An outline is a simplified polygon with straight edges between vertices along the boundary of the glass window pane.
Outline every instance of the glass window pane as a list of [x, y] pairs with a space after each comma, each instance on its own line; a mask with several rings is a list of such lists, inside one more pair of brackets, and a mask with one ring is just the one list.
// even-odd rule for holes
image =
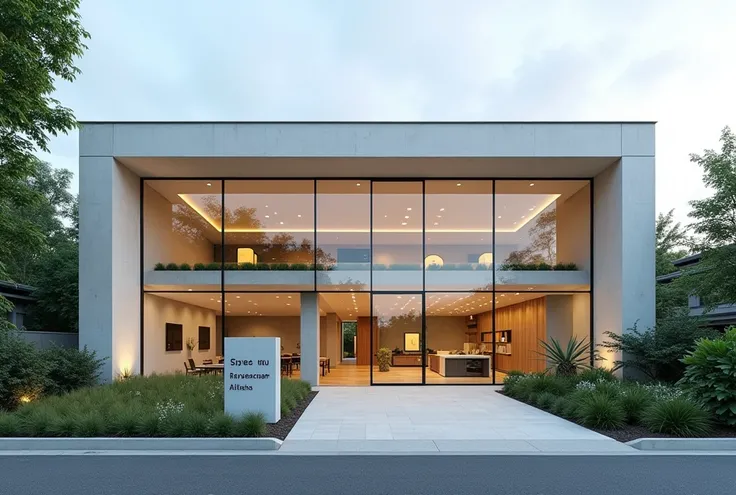
[[426, 323], [427, 357], [426, 383], [443, 384], [489, 384], [493, 382], [492, 330], [493, 295], [489, 293], [454, 293], [427, 293], [426, 298]]
[[221, 180], [149, 180], [144, 182], [143, 205], [144, 251], [143, 255], [144, 285], [145, 290], [167, 291], [172, 290], [219, 290], [221, 286], [221, 277], [219, 261], [219, 247], [221, 243], [222, 209]]
[[373, 319], [372, 324], [374, 353], [373, 358], [373, 383], [422, 383], [422, 294], [373, 294]]
[[496, 184], [496, 213], [495, 256], [497, 289], [510, 290], [589, 290], [590, 254], [590, 183], [584, 180], [566, 181], [510, 181], [498, 180]]
[[227, 180], [225, 184], [225, 282], [227, 291], [250, 290], [278, 291], [289, 290], [314, 290], [314, 180], [300, 180], [271, 181], [263, 180]]
[[423, 243], [422, 182], [374, 182], [372, 187], [373, 235], [372, 257], [373, 269], [373, 290], [386, 291], [423, 290]]
[[366, 291], [370, 289], [370, 262], [371, 258], [370, 239], [370, 182], [366, 180], [335, 181], [324, 180], [317, 182], [317, 236], [319, 272], [317, 281], [319, 290], [327, 291], [338, 290]]
[[426, 274], [426, 290], [492, 290], [493, 275], [492, 228], [492, 181], [475, 181], [454, 180], [450, 181], [426, 181], [425, 194], [426, 255], [424, 263]]

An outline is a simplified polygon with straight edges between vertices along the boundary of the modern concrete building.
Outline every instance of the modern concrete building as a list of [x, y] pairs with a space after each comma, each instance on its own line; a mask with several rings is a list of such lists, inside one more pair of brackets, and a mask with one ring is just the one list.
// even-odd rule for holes
[[544, 370], [539, 341], [555, 338], [565, 343], [573, 336], [600, 342], [605, 331], [620, 332], [636, 323], [643, 328], [654, 324], [655, 171], [654, 123], [352, 122], [85, 122], [80, 133], [80, 343], [108, 357], [103, 374], [107, 380], [126, 370], [136, 373], [183, 371], [185, 361], [219, 360], [225, 336], [280, 336], [288, 371], [315, 384], [468, 383], [488, 384], [501, 381], [507, 370]]

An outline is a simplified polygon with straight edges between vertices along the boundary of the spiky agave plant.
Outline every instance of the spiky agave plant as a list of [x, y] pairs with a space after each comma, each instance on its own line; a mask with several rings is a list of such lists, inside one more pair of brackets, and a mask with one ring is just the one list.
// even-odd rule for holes
[[549, 364], [547, 370], [554, 370], [555, 374], [559, 376], [575, 376], [580, 369], [590, 369], [590, 361], [591, 346], [585, 339], [579, 340], [573, 336], [564, 347], [559, 341], [554, 338], [550, 338], [550, 342], [540, 341], [543, 351], [538, 353], [544, 357]]

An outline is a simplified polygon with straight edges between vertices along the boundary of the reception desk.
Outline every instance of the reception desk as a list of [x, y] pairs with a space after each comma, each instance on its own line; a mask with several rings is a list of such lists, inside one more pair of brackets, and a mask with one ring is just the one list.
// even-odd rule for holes
[[428, 357], [430, 370], [435, 372], [444, 377], [490, 377], [491, 356], [485, 355], [460, 355], [438, 354], [430, 354]]

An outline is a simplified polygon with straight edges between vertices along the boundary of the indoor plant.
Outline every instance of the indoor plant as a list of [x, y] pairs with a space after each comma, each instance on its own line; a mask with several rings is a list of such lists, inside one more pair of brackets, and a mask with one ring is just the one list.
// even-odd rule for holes
[[378, 350], [376, 356], [379, 368], [379, 371], [384, 372], [388, 372], [390, 368], [391, 358], [392, 354], [390, 349], [383, 347]]

